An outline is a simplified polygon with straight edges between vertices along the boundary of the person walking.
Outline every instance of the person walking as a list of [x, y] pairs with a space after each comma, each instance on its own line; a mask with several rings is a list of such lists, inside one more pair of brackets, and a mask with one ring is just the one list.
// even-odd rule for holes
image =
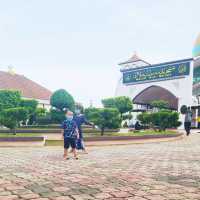
[[187, 112], [185, 114], [184, 126], [187, 136], [191, 135], [190, 134], [191, 127], [192, 117], [192, 112], [190, 107], [188, 107]]
[[77, 125], [79, 133], [79, 138], [77, 139], [76, 146], [77, 150], [81, 150], [85, 153], [87, 153], [84, 143], [84, 138], [83, 134], [82, 127], [83, 124], [87, 125], [94, 126], [94, 124], [88, 121], [85, 116], [81, 113], [81, 111], [77, 109], [75, 112], [74, 118], [73, 118]]
[[63, 158], [65, 159], [69, 159], [68, 154], [68, 150], [70, 146], [72, 149], [72, 153], [74, 154], [74, 158], [77, 159], [78, 159], [76, 149], [76, 141], [79, 137], [79, 135], [78, 128], [76, 123], [73, 119], [73, 112], [69, 111], [65, 111], [66, 120], [63, 121], [62, 126], [63, 130], [62, 131], [62, 135], [64, 139], [64, 153]]

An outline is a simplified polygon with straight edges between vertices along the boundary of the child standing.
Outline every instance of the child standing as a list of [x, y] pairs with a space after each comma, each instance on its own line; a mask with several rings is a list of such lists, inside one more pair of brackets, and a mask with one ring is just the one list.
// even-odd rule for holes
[[76, 141], [79, 137], [79, 134], [76, 122], [73, 119], [73, 112], [69, 111], [67, 111], [65, 112], [66, 120], [62, 123], [62, 127], [63, 129], [62, 133], [64, 140], [64, 153], [63, 158], [65, 159], [69, 159], [68, 154], [68, 150], [70, 146], [74, 155], [75, 160], [76, 159], [78, 159], [76, 149]]

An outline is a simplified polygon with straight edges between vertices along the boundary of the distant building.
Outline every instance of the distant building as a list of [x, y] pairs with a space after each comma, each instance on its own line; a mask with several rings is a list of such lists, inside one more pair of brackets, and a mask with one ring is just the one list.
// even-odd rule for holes
[[4, 89], [13, 90], [17, 90], [21, 92], [23, 98], [26, 99], [33, 99], [37, 100], [39, 104], [38, 106], [42, 108], [46, 108], [48, 111], [50, 108], [50, 98], [52, 94], [52, 92], [44, 87], [33, 81], [29, 79], [22, 75], [16, 74], [11, 70], [8, 72], [0, 71], [0, 90]]
[[[175, 110], [180, 111], [180, 107], [183, 105], [191, 106], [193, 113], [193, 120], [192, 127], [200, 127], [200, 121], [198, 123], [196, 119], [198, 118], [200, 119], [200, 33], [195, 42], [193, 50], [193, 58], [189, 58], [156, 64], [151, 64], [137, 56], [137, 54], [135, 54], [128, 60], [119, 64], [122, 75], [118, 83], [116, 90], [116, 96], [128, 96], [132, 99], [134, 106], [134, 111], [144, 111], [149, 109], [152, 101], [157, 100], [162, 100], [167, 101], [170, 107]], [[183, 121], [183, 116], [181, 116], [181, 120]]]

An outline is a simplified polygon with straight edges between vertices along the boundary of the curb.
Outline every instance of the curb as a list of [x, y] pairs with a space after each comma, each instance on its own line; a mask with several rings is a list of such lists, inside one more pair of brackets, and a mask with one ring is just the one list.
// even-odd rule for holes
[[[117, 138], [115, 136], [115, 139], [111, 138], [108, 136], [109, 138], [105, 137], [100, 140], [99, 137], [98, 138], [99, 140], [94, 140], [98, 137], [90, 138], [85, 138], [85, 142], [86, 146], [104, 146], [119, 145], [123, 145], [138, 144], [153, 143], [166, 142], [179, 140], [183, 139], [183, 135], [181, 132], [180, 134], [172, 135], [171, 135], [167, 137], [149, 137], [151, 136], [146, 137], [138, 136], [137, 138], [133, 136], [124, 136]], [[63, 140], [46, 140], [45, 142], [45, 146], [63, 146]], [[124, 138], [127, 137], [129, 138]]]

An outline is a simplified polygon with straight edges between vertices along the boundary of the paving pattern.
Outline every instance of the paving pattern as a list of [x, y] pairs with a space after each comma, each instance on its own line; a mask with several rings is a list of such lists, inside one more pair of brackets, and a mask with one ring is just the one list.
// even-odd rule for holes
[[186, 137], [182, 140], [162, 143], [142, 144], [118, 146], [96, 147], [90, 148], [88, 155], [81, 155], [79, 160], [70, 159], [70, 160], [62, 160], [62, 148], [58, 147], [44, 148], [0, 148], [0, 200], [17, 200], [21, 199], [26, 200], [32, 199], [37, 200], [79, 200], [100, 199], [119, 200], [123, 199], [128, 200], [195, 200], [200, 199], [200, 134], [194, 134], [189, 137]]

